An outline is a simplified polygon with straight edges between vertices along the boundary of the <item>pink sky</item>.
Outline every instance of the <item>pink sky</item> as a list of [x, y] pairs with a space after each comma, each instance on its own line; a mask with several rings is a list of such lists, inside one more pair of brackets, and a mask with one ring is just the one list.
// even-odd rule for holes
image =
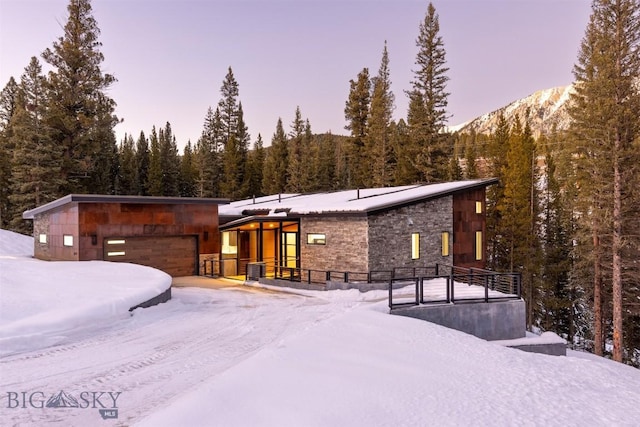
[[[396, 99], [395, 119], [406, 117], [407, 101], [404, 91], [409, 89], [417, 51], [415, 40], [429, 2], [409, 0], [155, 0], [93, 0], [94, 15], [102, 32], [104, 69], [119, 79], [109, 92], [118, 104], [117, 115], [125, 120], [116, 129], [119, 141], [125, 132], [137, 135], [142, 129], [147, 135], [153, 125], [162, 126], [169, 120], [180, 146], [199, 137], [207, 107], [216, 105], [220, 97], [219, 89], [230, 65], [234, 70], [252, 142], [260, 132], [268, 145], [280, 116], [288, 131], [298, 105], [304, 118], [309, 118], [313, 131], [345, 134], [344, 106], [352, 79], [366, 66], [374, 76], [379, 67], [384, 41], [388, 40], [392, 86]], [[590, 12], [590, 0], [436, 0], [449, 71], [449, 125], [461, 123], [542, 89], [571, 84], [571, 72]], [[11, 75], [18, 79], [32, 56], [37, 56], [62, 34], [68, 0], [0, 0], [0, 84], [3, 88]]]

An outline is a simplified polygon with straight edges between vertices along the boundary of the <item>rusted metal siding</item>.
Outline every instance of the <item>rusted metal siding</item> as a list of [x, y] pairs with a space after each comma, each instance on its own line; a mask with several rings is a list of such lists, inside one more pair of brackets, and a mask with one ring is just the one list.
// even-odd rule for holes
[[[481, 188], [453, 195], [453, 257], [454, 265], [464, 267], [485, 268], [486, 264], [486, 218], [485, 214], [486, 208], [486, 193], [485, 188]], [[477, 230], [482, 232], [482, 259], [476, 261], [475, 251]], [[476, 213], [476, 202], [481, 202], [481, 213]]]

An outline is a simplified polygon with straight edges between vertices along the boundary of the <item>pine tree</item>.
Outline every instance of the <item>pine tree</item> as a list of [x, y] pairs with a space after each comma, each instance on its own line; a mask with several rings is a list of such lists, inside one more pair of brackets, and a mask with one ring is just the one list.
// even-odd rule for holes
[[231, 68], [229, 66], [227, 75], [226, 75], [220, 90], [222, 97], [218, 104], [218, 109], [220, 113], [220, 117], [222, 126], [223, 140], [228, 141], [233, 134], [237, 136], [238, 128], [238, 105], [239, 87]]
[[381, 187], [392, 185], [393, 179], [391, 158], [392, 154], [391, 133], [390, 127], [392, 119], [395, 98], [391, 88], [389, 61], [386, 40], [385, 42], [380, 67], [377, 75], [373, 80], [370, 114], [368, 125], [368, 157], [371, 167], [371, 173], [366, 186]]
[[241, 180], [240, 176], [241, 172], [240, 165], [242, 164], [242, 160], [240, 156], [239, 143], [236, 135], [232, 135], [227, 142], [223, 155], [223, 179], [221, 185], [221, 192], [223, 196], [232, 200], [237, 200], [242, 198], [241, 186], [240, 184]]
[[408, 156], [409, 150], [407, 149], [409, 145], [409, 129], [405, 121], [401, 118], [397, 123], [393, 122], [391, 125], [392, 151], [395, 162], [394, 171], [394, 185], [403, 185], [416, 183], [417, 178], [413, 164], [413, 160]]
[[12, 133], [11, 120], [15, 113], [16, 109], [17, 96], [19, 88], [14, 78], [12, 76], [0, 94], [0, 228], [8, 228], [11, 214], [11, 207], [9, 199], [10, 192], [11, 172], [11, 160], [13, 157], [14, 148], [11, 142], [13, 131]]
[[149, 143], [143, 131], [141, 131], [136, 144], [135, 154], [136, 174], [137, 181], [136, 184], [136, 192], [135, 194], [143, 196], [149, 195], [149, 178], [150, 158]]
[[259, 133], [253, 150], [249, 152], [248, 156], [246, 172], [246, 188], [243, 192], [250, 197], [259, 196], [263, 195], [262, 188], [263, 172], [265, 160], [265, 152], [261, 135]]
[[510, 127], [502, 111], [500, 110], [496, 130], [490, 137], [485, 150], [485, 157], [487, 162], [488, 176], [498, 178], [498, 184], [488, 187], [487, 192], [486, 222], [488, 249], [488, 263], [491, 270], [499, 271], [509, 265], [509, 258], [508, 249], [510, 245], [505, 239], [503, 230], [502, 212], [498, 207], [504, 197], [504, 187], [506, 182], [505, 173], [507, 169], [506, 161], [511, 132]]
[[244, 115], [241, 101], [238, 104], [238, 130], [236, 135], [237, 143], [237, 152], [236, 156], [238, 159], [236, 176], [237, 181], [235, 185], [240, 189], [239, 197], [243, 198], [251, 196], [245, 192], [247, 190], [246, 175], [246, 167], [250, 143], [251, 138], [246, 124], [244, 120]]
[[350, 90], [348, 99], [344, 111], [347, 124], [344, 128], [351, 131], [351, 136], [350, 145], [346, 153], [348, 173], [347, 182], [347, 186], [351, 188], [364, 187], [370, 175], [370, 171], [368, 167], [368, 160], [365, 151], [365, 144], [368, 137], [368, 124], [370, 105], [370, 97], [371, 85], [368, 68], [364, 68], [358, 75], [356, 80], [350, 80]]
[[[101, 67], [104, 57], [100, 50], [101, 44], [98, 39], [100, 31], [92, 13], [91, 0], [70, 0], [67, 10], [69, 14], [63, 36], [42, 54], [44, 60], [55, 69], [49, 73], [48, 83], [49, 93], [46, 121], [51, 130], [51, 139], [63, 149], [62, 177], [66, 181], [63, 192], [95, 192], [104, 191], [113, 177], [108, 177], [107, 182], [101, 182], [104, 172], [104, 161], [108, 161], [116, 146], [113, 130], [118, 121], [114, 114], [115, 103], [107, 94], [108, 89], [116, 80], [114, 76], [103, 73]], [[110, 163], [107, 168], [112, 169]]]
[[180, 172], [178, 181], [179, 191], [179, 196], [184, 197], [196, 197], [197, 193], [197, 181], [198, 171], [195, 159], [195, 155], [192, 146], [191, 141], [188, 142], [184, 149], [183, 154], [180, 159]]
[[304, 132], [302, 137], [301, 150], [301, 162], [302, 166], [300, 171], [301, 175], [301, 191], [305, 193], [313, 191], [317, 180], [318, 179], [315, 160], [317, 156], [318, 145], [315, 141], [315, 139], [311, 129], [311, 125], [309, 119], [306, 119], [304, 127]]
[[265, 194], [277, 194], [285, 191], [288, 178], [287, 174], [288, 166], [288, 141], [283, 128], [282, 120], [279, 118], [276, 126], [276, 130], [272, 138], [271, 146], [266, 156], [264, 168], [262, 187]]
[[413, 88], [407, 93], [410, 100], [407, 120], [410, 130], [410, 144], [404, 155], [409, 159], [415, 159], [413, 164], [419, 180], [430, 182], [446, 179], [448, 160], [452, 150], [446, 144], [446, 140], [443, 133], [447, 118], [448, 93], [445, 88], [448, 81], [444, 44], [440, 35], [439, 18], [432, 3], [430, 3], [424, 21], [420, 24], [419, 33], [416, 43], [418, 50], [416, 61], [418, 68], [414, 73]]
[[167, 196], [179, 196], [179, 182], [180, 160], [178, 154], [177, 144], [169, 122], [167, 122], [164, 129], [161, 128], [158, 134], [161, 175], [161, 191], [160, 195]]
[[504, 196], [498, 203], [497, 208], [501, 215], [502, 221], [501, 228], [505, 243], [508, 256], [506, 268], [510, 271], [517, 271], [522, 273], [522, 288], [523, 296], [527, 304], [527, 327], [533, 325], [534, 320], [533, 311], [539, 300], [538, 284], [539, 250], [537, 215], [538, 211], [537, 202], [537, 181], [534, 160], [535, 142], [527, 119], [523, 128], [518, 116], [516, 116], [510, 139], [506, 159], [506, 168], [503, 173], [504, 179]]
[[0, 132], [5, 132], [9, 127], [11, 119], [16, 109], [17, 97], [19, 88], [18, 84], [13, 77], [11, 77], [0, 93]]
[[220, 194], [220, 183], [222, 175], [222, 137], [221, 139], [222, 128], [219, 108], [214, 112], [210, 106], [205, 117], [202, 134], [198, 141], [196, 148], [196, 153], [198, 172], [198, 193], [199, 197], [218, 197]]
[[576, 158], [577, 167], [591, 172], [591, 178], [579, 181], [578, 203], [586, 209], [582, 213], [580, 225], [583, 230], [588, 230], [592, 236], [591, 258], [593, 267], [594, 319], [595, 351], [602, 354], [604, 332], [603, 303], [604, 286], [610, 284], [612, 295], [612, 330], [613, 360], [620, 361], [624, 360], [623, 288], [639, 281], [637, 276], [625, 276], [625, 269], [636, 261], [624, 259], [625, 249], [639, 237], [624, 231], [633, 229], [638, 216], [638, 200], [629, 200], [626, 194], [632, 194], [631, 185], [640, 159], [637, 141], [640, 131], [638, 115], [640, 108], [640, 94], [637, 81], [640, 76], [640, 3], [636, 0], [595, 0], [592, 5], [592, 11], [574, 68], [576, 93], [571, 97], [570, 114], [573, 120], [571, 129], [574, 139], [579, 146], [581, 155]]
[[571, 204], [562, 191], [555, 160], [556, 155], [551, 150], [545, 138], [541, 137], [538, 143], [544, 145], [546, 165], [544, 182], [546, 182], [541, 195], [541, 235], [543, 250], [541, 297], [538, 316], [539, 320], [539, 327], [543, 330], [551, 330], [565, 337], [572, 344], [575, 333], [575, 326], [576, 320], [573, 314], [576, 310], [577, 293], [571, 287], [569, 276], [571, 268]]
[[338, 181], [337, 172], [337, 168], [339, 164], [336, 160], [337, 145], [333, 135], [329, 134], [318, 135], [316, 139], [317, 149], [315, 151], [314, 164], [313, 168], [317, 177], [315, 182], [315, 186], [310, 190], [314, 191], [328, 191], [336, 189]]
[[288, 179], [286, 189], [289, 192], [298, 193], [303, 192], [303, 169], [305, 165], [303, 163], [303, 140], [305, 127], [305, 123], [302, 117], [299, 106], [297, 106], [294, 119], [291, 125], [291, 130], [289, 134], [288, 149], [288, 169], [287, 173]]
[[477, 143], [477, 135], [475, 131], [472, 131], [471, 135], [465, 139], [464, 150], [465, 166], [466, 164], [465, 177], [468, 179], [475, 179], [479, 176], [476, 163], [477, 157], [476, 147]]
[[11, 126], [12, 132], [11, 143], [14, 148], [11, 176], [11, 193], [9, 197], [13, 210], [13, 217], [10, 222], [12, 230], [29, 234], [33, 225], [22, 219], [22, 212], [36, 207], [51, 201], [59, 197], [61, 184], [60, 173], [62, 157], [59, 147], [50, 137], [43, 118], [47, 102], [45, 88], [45, 79], [42, 75], [42, 68], [37, 58], [33, 57], [22, 76], [17, 96], [16, 107], [11, 119]]
[[118, 175], [117, 194], [128, 195], [134, 195], [138, 194], [138, 168], [136, 162], [135, 144], [132, 136], [126, 134], [119, 148], [119, 159], [120, 169]]
[[149, 139], [150, 148], [149, 159], [148, 190], [150, 196], [159, 196], [163, 195], [163, 173], [159, 138], [155, 126], [153, 126]]
[[247, 127], [244, 121], [242, 106], [238, 100], [239, 92], [239, 87], [230, 66], [220, 91], [222, 97], [218, 103], [220, 139], [223, 149], [222, 160], [223, 175], [220, 189], [223, 196], [238, 199], [243, 197], [242, 189], [246, 188], [245, 177], [245, 168], [250, 138]]

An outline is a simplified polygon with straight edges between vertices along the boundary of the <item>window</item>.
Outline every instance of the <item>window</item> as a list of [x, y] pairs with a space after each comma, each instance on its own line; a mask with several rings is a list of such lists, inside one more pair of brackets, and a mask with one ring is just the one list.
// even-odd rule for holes
[[222, 254], [237, 254], [237, 234], [234, 230], [230, 232], [226, 231], [222, 233]]
[[441, 255], [444, 257], [449, 256], [449, 232], [446, 231], [441, 233], [441, 245], [442, 243], [441, 251]]
[[39, 243], [44, 244], [48, 243], [47, 242], [47, 235], [45, 234], [39, 234]]
[[125, 244], [125, 240], [123, 239], [109, 239], [111, 240], [107, 240], [107, 244], [112, 245], [116, 245]]
[[475, 260], [482, 260], [483, 258], [483, 248], [482, 235], [482, 231], [476, 231], [475, 236]]
[[107, 254], [109, 257], [118, 256], [123, 256], [125, 255], [125, 251], [110, 251], [112, 252], [107, 252]]
[[326, 236], [325, 234], [315, 233], [308, 233], [307, 236], [307, 244], [312, 245], [325, 245], [326, 243]]
[[475, 204], [475, 213], [477, 214], [481, 214], [483, 211], [483, 205], [482, 201], [476, 201]]
[[411, 238], [411, 249], [412, 259], [419, 259], [420, 257], [420, 237], [419, 233], [412, 233]]
[[63, 245], [68, 247], [72, 247], [73, 245], [73, 236], [71, 235], [63, 235]]

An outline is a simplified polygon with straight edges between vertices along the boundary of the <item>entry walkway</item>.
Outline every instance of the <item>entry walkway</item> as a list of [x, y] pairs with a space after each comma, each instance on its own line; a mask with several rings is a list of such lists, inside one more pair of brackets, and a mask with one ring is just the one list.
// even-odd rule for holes
[[172, 287], [194, 287], [214, 289], [245, 287], [243, 281], [224, 278], [214, 278], [202, 276], [181, 276], [181, 277], [172, 277]]
[[180, 277], [172, 277], [172, 287], [176, 288], [193, 287], [212, 289], [237, 289], [249, 292], [264, 293], [282, 293], [293, 294], [285, 289], [280, 290], [276, 289], [269, 289], [257, 286], [246, 285], [243, 280], [237, 280], [226, 278], [214, 278], [206, 276], [184, 276]]

